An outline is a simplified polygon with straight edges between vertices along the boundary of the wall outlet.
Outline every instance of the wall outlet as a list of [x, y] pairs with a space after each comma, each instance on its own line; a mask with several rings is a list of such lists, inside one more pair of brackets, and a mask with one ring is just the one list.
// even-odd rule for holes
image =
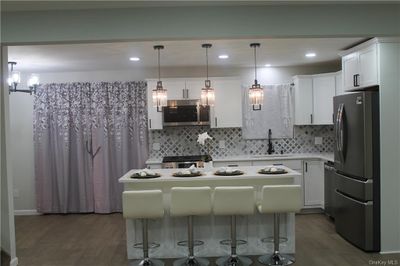
[[316, 144], [314, 145], [322, 145], [323, 139], [322, 137], [315, 137], [314, 143]]
[[160, 143], [153, 143], [152, 148], [153, 150], [158, 151], [159, 151], [161, 147], [160, 148]]
[[15, 189], [14, 188], [13, 193], [14, 198], [18, 198], [20, 195], [19, 189]]
[[220, 140], [218, 145], [220, 149], [225, 149], [226, 148], [225, 141], [224, 140]]

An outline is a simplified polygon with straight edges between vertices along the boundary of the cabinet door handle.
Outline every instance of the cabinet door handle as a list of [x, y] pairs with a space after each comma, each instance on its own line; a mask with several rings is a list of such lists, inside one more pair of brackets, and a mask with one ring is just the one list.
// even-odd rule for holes
[[186, 98], [189, 99], [189, 91], [190, 90], [186, 89]]
[[184, 100], [185, 96], [185, 89], [182, 89], [182, 97]]
[[219, 126], [218, 125], [218, 121], [216, 116], [215, 118], [215, 127]]
[[308, 172], [308, 164], [309, 163], [305, 162], [305, 172]]
[[359, 87], [360, 86], [359, 81], [360, 74], [353, 75], [355, 76], [355, 87]]
[[310, 114], [310, 119], [312, 125], [313, 123], [313, 114]]
[[149, 127], [151, 130], [152, 126], [151, 119], [149, 119]]
[[353, 75], [353, 87], [356, 87], [356, 75]]

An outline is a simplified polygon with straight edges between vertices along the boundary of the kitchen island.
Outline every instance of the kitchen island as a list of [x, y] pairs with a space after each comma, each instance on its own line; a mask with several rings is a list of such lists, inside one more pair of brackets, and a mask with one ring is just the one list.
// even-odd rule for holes
[[[118, 180], [123, 183], [125, 191], [132, 190], [161, 189], [164, 194], [164, 201], [165, 215], [163, 219], [154, 220], [149, 223], [149, 240], [162, 246], [150, 250], [150, 255], [159, 258], [171, 258], [186, 257], [187, 247], [177, 245], [177, 242], [187, 239], [186, 218], [169, 217], [170, 188], [178, 186], [209, 186], [213, 188], [217, 186], [254, 186], [256, 201], [260, 198], [261, 188], [265, 185], [273, 185], [296, 184], [296, 178], [300, 178], [301, 174], [286, 167], [287, 173], [278, 175], [257, 173], [262, 167], [258, 166], [238, 167], [245, 174], [237, 176], [219, 176], [212, 174], [218, 169], [212, 169], [198, 177], [175, 177], [171, 175], [180, 169], [152, 169], [162, 176], [158, 178], [134, 179], [130, 177], [139, 170], [131, 170]], [[219, 240], [230, 239], [230, 218], [211, 215], [209, 216], [194, 217], [194, 233], [195, 239], [205, 241], [203, 245], [195, 247], [195, 251], [198, 256], [213, 257], [229, 254], [230, 249], [229, 245], [221, 245]], [[273, 230], [273, 215], [260, 215], [256, 210], [253, 216], [239, 216], [237, 220], [237, 229], [238, 239], [246, 240], [247, 244], [238, 246], [238, 254], [257, 255], [271, 252], [273, 247], [272, 243], [263, 243], [260, 239], [272, 236]], [[141, 258], [142, 254], [141, 249], [134, 248], [134, 244], [141, 242], [141, 226], [140, 221], [126, 220], [127, 252], [129, 259]], [[294, 253], [295, 247], [294, 214], [281, 215], [281, 237], [286, 237], [287, 241], [281, 244], [281, 251], [287, 253]]]

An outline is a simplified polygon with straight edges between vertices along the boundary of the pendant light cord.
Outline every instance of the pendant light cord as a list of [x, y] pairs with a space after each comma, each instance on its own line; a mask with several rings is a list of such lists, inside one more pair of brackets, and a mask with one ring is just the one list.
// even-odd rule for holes
[[161, 80], [161, 76], [160, 65], [160, 50], [158, 47], [158, 76], [159, 82]]
[[206, 47], [206, 71], [207, 81], [209, 78], [208, 63], [208, 47]]
[[254, 46], [254, 58], [255, 66], [254, 64], [255, 74], [255, 83], [257, 86], [257, 64], [256, 49], [258, 47]]

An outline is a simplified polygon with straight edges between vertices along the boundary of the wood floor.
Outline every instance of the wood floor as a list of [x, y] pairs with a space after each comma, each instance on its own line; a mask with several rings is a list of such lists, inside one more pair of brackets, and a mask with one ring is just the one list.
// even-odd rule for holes
[[[88, 214], [86, 215], [55, 215], [33, 216], [16, 216], [16, 225], [17, 254], [20, 266], [118, 266], [129, 265], [126, 257], [125, 224], [121, 214], [101, 215]], [[322, 214], [296, 215], [296, 266], [339, 266], [388, 265], [400, 265], [400, 254], [394, 255], [385, 255], [365, 253], [348, 243], [336, 234], [333, 223]], [[165, 265], [172, 265], [172, 260], [167, 260]], [[214, 266], [214, 260], [211, 261]]]

